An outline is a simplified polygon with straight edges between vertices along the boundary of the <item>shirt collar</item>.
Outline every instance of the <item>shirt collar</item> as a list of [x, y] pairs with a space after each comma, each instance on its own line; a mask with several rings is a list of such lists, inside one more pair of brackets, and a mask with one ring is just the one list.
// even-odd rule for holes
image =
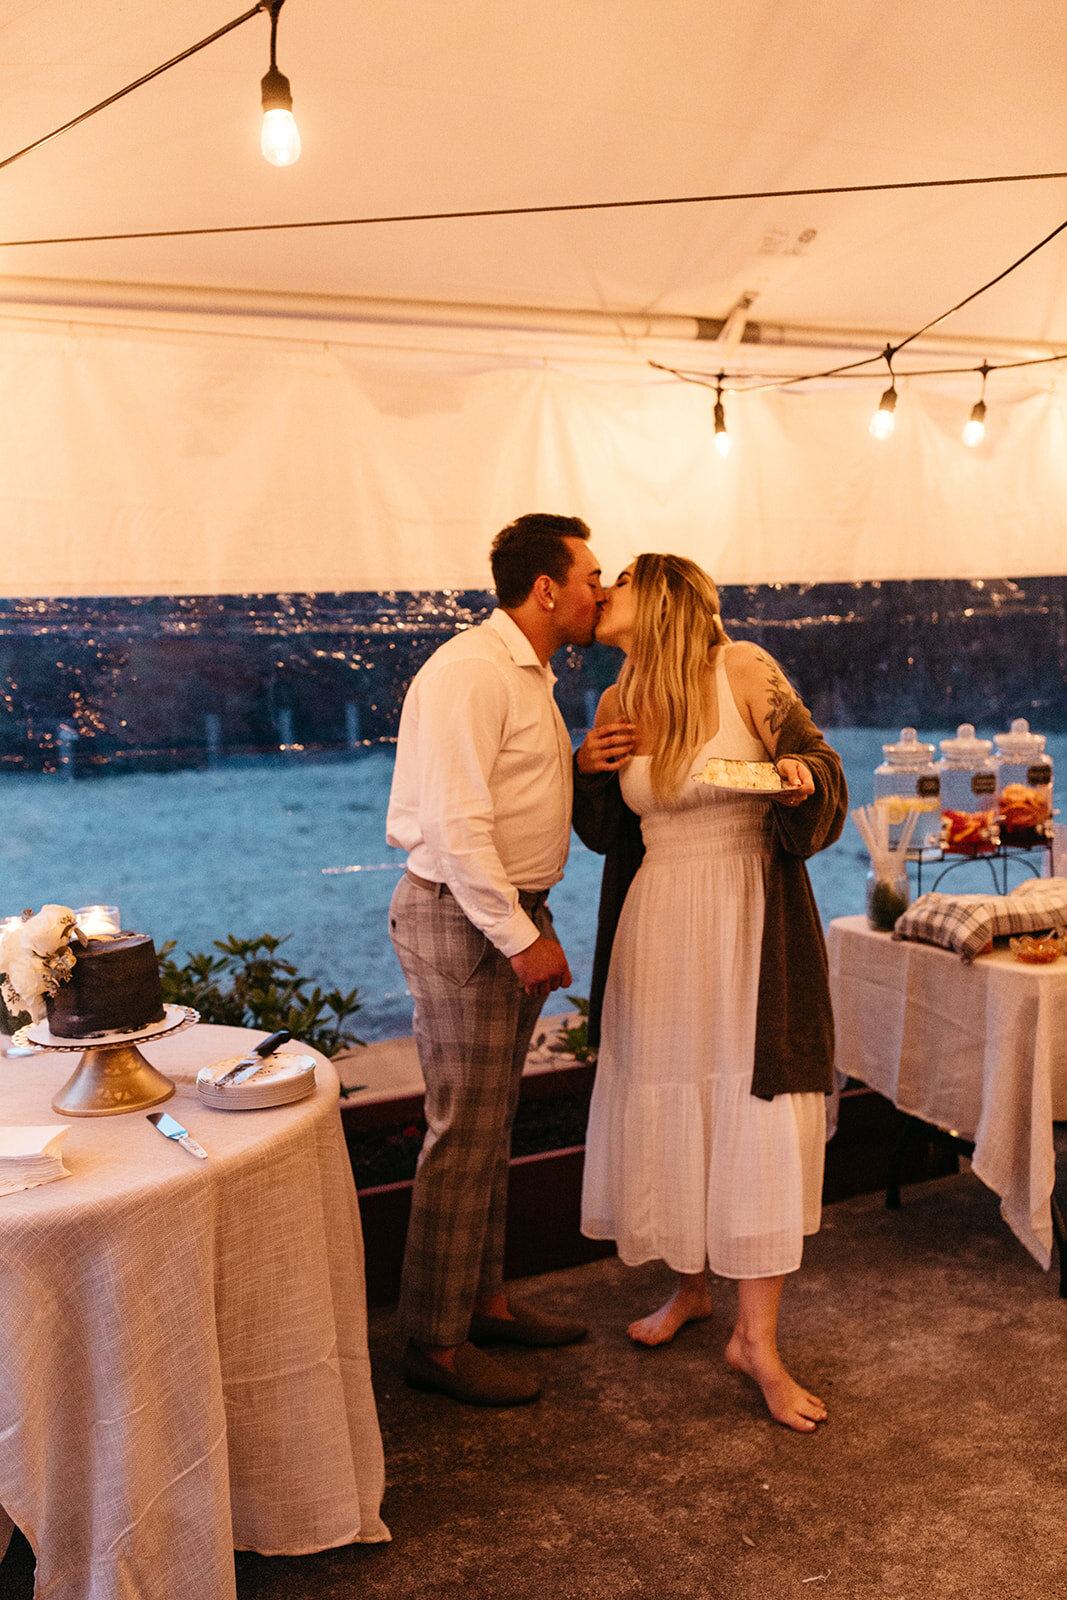
[[486, 625], [493, 628], [502, 639], [514, 663], [522, 667], [535, 667], [539, 671], [544, 673], [551, 685], [557, 681], [550, 665], [542, 665], [530, 641], [510, 616], [503, 609], [497, 608], [490, 614]]

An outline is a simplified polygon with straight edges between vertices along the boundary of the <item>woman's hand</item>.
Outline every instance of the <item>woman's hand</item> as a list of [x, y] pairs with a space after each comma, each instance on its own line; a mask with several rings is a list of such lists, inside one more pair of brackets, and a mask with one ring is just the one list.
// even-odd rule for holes
[[776, 768], [785, 784], [789, 786], [772, 797], [782, 805], [793, 806], [799, 805], [814, 792], [815, 785], [810, 769], [799, 759], [792, 757], [783, 757], [776, 764]]
[[580, 772], [587, 775], [595, 773], [617, 771], [627, 763], [633, 753], [636, 740], [636, 728], [632, 723], [624, 721], [604, 722], [590, 729], [577, 752], [577, 764]]

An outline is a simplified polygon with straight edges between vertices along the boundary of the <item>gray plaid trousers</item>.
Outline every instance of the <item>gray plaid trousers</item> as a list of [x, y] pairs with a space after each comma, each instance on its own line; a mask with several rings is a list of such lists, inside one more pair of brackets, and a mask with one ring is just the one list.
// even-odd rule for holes
[[[425, 1085], [426, 1133], [415, 1178], [402, 1277], [398, 1322], [405, 1333], [424, 1344], [450, 1346], [465, 1341], [475, 1301], [501, 1291], [510, 1141], [522, 1070], [542, 1001], [524, 993], [509, 962], [470, 921], [448, 891], [425, 888], [404, 874], [390, 905], [390, 935], [414, 1001], [413, 1029]], [[542, 896], [521, 896], [540, 933], [554, 937], [551, 917]]]

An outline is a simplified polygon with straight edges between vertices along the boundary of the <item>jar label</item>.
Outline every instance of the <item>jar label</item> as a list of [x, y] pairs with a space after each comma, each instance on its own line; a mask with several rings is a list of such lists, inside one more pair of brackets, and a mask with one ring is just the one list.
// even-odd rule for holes
[[916, 784], [916, 794], [921, 797], [937, 797], [940, 792], [940, 780], [938, 774], [926, 775], [918, 777]]
[[1035, 765], [1027, 769], [1027, 783], [1032, 786], [1048, 785], [1051, 781], [1053, 771], [1049, 765]]
[[977, 772], [971, 777], [971, 791], [976, 795], [986, 795], [995, 793], [996, 787], [996, 774], [991, 772]]

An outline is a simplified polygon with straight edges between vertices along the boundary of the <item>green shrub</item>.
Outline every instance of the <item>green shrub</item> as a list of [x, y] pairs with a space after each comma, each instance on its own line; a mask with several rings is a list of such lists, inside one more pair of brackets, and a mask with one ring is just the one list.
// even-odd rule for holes
[[164, 1002], [193, 1007], [205, 1023], [260, 1029], [271, 1032], [287, 1028], [294, 1038], [315, 1048], [328, 1057], [362, 1041], [343, 1026], [360, 1008], [355, 989], [347, 994], [308, 987], [310, 980], [302, 977], [296, 967], [275, 954], [288, 937], [265, 935], [245, 940], [233, 937], [213, 943], [219, 954], [192, 953], [181, 964], [170, 957], [176, 943], [164, 943], [159, 952]]
[[558, 1032], [557, 1041], [548, 1047], [552, 1052], [573, 1056], [579, 1063], [587, 1063], [595, 1059], [595, 1052], [589, 1047], [587, 1038], [589, 1002], [587, 998], [569, 995], [568, 999], [580, 1014], [580, 1020], [573, 1024], [563, 1026]]

